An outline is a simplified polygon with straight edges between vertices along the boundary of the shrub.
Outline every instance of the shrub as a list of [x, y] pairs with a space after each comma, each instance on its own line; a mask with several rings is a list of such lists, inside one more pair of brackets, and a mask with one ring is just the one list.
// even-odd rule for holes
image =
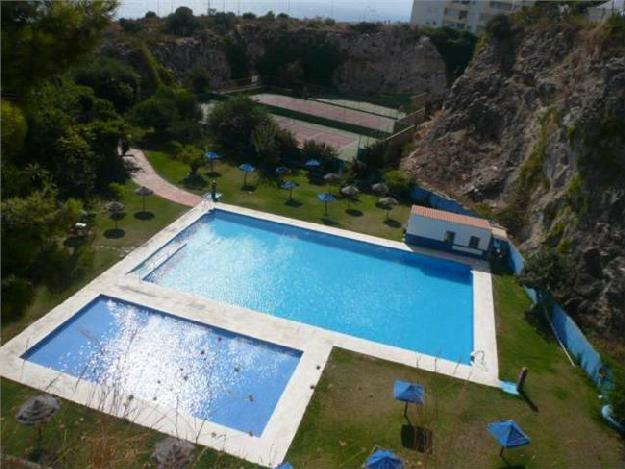
[[1, 319], [3, 325], [19, 319], [34, 299], [34, 290], [32, 284], [24, 279], [11, 275], [2, 279], [1, 286], [1, 302], [2, 312]]
[[495, 16], [487, 22], [486, 29], [487, 34], [493, 37], [499, 41], [505, 40], [511, 37], [512, 33], [512, 23], [508, 15], [500, 14]]
[[384, 180], [388, 187], [391, 194], [392, 194], [396, 197], [403, 198], [407, 198], [410, 196], [411, 182], [410, 178], [403, 172], [398, 170], [392, 170], [394, 171], [389, 171], [384, 174]]
[[379, 23], [365, 22], [361, 22], [359, 23], [350, 25], [350, 29], [359, 33], [364, 34], [369, 34], [374, 33], [380, 30], [381, 25]]
[[426, 30], [426, 33], [442, 57], [445, 63], [448, 81], [452, 82], [463, 73], [473, 56], [477, 39], [475, 35], [466, 31], [461, 31], [448, 27], [439, 28]]
[[329, 146], [324, 143], [317, 142], [313, 140], [308, 140], [304, 142], [301, 152], [301, 156], [303, 160], [316, 159], [321, 162], [323, 166], [327, 166], [333, 162], [338, 156], [337, 152], [334, 148]]
[[254, 13], [250, 12], [246, 12], [242, 14], [242, 18], [248, 20], [252, 20], [256, 18], [256, 16]]

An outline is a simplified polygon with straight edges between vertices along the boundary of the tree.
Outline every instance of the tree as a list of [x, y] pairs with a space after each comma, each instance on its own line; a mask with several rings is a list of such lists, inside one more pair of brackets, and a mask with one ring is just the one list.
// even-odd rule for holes
[[118, 3], [114, 0], [79, 1], [44, 1], [1, 2], [2, 58], [2, 83], [3, 93], [15, 93], [22, 99], [28, 90], [36, 83], [63, 72], [94, 48], [102, 33], [110, 22]]
[[128, 116], [131, 121], [140, 126], [153, 129], [157, 133], [163, 133], [180, 118], [178, 110], [171, 100], [161, 98], [154, 96], [135, 105], [130, 111]]
[[268, 121], [260, 123], [252, 132], [251, 138], [253, 147], [262, 161], [270, 165], [275, 165], [279, 158], [279, 151], [277, 135], [278, 133], [278, 126], [272, 121], [268, 120]]
[[198, 148], [192, 145], [185, 145], [178, 151], [175, 158], [189, 166], [189, 176], [195, 176], [200, 168], [204, 165], [204, 161], [202, 151]]
[[1, 112], [1, 131], [2, 153], [5, 158], [10, 158], [18, 154], [22, 147], [26, 136], [28, 126], [24, 115], [21, 109], [15, 104], [5, 100], [2, 100], [0, 108]]
[[129, 66], [114, 59], [103, 57], [92, 61], [87, 65], [79, 68], [73, 73], [76, 83], [91, 87], [98, 98], [105, 99], [112, 102], [118, 112], [123, 113], [136, 102], [140, 94], [140, 76]]
[[269, 121], [269, 115], [265, 109], [247, 97], [237, 96], [221, 102], [216, 105], [210, 115], [208, 121], [210, 128], [218, 140], [225, 145], [232, 147], [237, 147], [248, 146], [251, 141], [251, 136], [254, 129], [261, 124]]
[[194, 93], [199, 94], [203, 93], [209, 90], [210, 86], [210, 75], [207, 69], [204, 67], [197, 65], [191, 71], [188, 78], [188, 83], [191, 89]]
[[166, 20], [166, 27], [169, 32], [179, 36], [191, 36], [198, 26], [198, 22], [190, 8], [182, 6], [176, 9], [175, 12], [169, 15]]
[[568, 284], [570, 277], [571, 269], [567, 259], [559, 255], [555, 249], [547, 246], [541, 246], [541, 248], [530, 256], [526, 261], [524, 268], [520, 276], [521, 282], [528, 287], [536, 290], [538, 297], [538, 303], [541, 304], [548, 298], [548, 292], [553, 292]]

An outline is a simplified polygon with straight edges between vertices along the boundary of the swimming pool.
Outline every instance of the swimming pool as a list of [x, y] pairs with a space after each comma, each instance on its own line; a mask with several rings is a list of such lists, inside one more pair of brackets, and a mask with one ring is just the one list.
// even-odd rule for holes
[[214, 209], [181, 232], [169, 243], [157, 251], [135, 270], [145, 281], [197, 295], [384, 344], [415, 351], [469, 365], [473, 348], [473, 297], [472, 272], [470, 266], [392, 248], [388, 248], [315, 231]]
[[302, 355], [300, 351], [268, 343], [109, 297], [100, 295], [22, 356], [25, 360], [131, 395], [203, 420], [208, 420], [256, 436], [261, 435]]

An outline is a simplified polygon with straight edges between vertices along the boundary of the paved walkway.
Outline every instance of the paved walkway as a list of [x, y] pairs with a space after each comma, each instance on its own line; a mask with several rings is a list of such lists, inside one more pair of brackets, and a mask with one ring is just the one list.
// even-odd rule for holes
[[131, 172], [131, 176], [134, 182], [141, 186], [145, 186], [153, 190], [155, 194], [161, 197], [186, 206], [193, 207], [202, 201], [201, 197], [181, 189], [163, 179], [154, 170], [142, 150], [138, 149], [130, 149], [124, 158], [129, 162], [137, 169]]

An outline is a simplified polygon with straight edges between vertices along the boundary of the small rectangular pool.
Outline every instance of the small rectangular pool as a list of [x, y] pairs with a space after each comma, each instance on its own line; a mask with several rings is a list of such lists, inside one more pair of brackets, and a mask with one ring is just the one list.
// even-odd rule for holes
[[261, 435], [275, 408], [301, 357], [301, 352], [243, 336], [116, 299], [102, 296], [91, 302], [22, 356], [26, 360], [131, 395], [203, 420], [208, 420], [256, 436]]
[[473, 345], [473, 285], [471, 268], [467, 265], [327, 234], [284, 224], [267, 221], [215, 209], [189, 226], [137, 268], [136, 272], [147, 281], [193, 294], [388, 345], [396, 346], [465, 364], [469, 364]]

